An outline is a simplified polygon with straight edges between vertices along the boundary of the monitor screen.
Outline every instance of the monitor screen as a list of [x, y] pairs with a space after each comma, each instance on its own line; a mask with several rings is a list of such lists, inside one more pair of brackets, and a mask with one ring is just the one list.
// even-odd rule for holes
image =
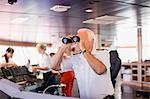
[[13, 76], [17, 76], [21, 75], [21, 72], [20, 67], [14, 67], [16, 68], [11, 68], [12, 73], [13, 71]]
[[11, 79], [13, 75], [12, 74], [11, 70], [9, 69], [2, 69], [3, 73], [6, 78]]
[[23, 65], [20, 69], [22, 75], [26, 75], [30, 72], [28, 72], [28, 68], [24, 66]]
[[4, 76], [2, 70], [0, 68], [0, 78], [3, 78]]

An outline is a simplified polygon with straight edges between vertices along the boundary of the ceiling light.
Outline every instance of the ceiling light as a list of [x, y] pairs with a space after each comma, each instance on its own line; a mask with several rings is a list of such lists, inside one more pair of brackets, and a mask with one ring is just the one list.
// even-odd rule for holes
[[66, 6], [60, 5], [56, 5], [51, 8], [49, 9], [56, 12], [64, 12], [70, 9], [72, 7], [70, 6]]
[[99, 20], [112, 21], [119, 21], [125, 19], [127, 19], [127, 17], [119, 16], [115, 16], [103, 15], [105, 16], [98, 17], [95, 19]]
[[15, 18], [15, 19], [10, 22], [12, 23], [22, 23], [28, 20], [28, 18], [18, 17], [19, 18]]
[[84, 23], [95, 24], [106, 24], [104, 25], [111, 24], [115, 24], [115, 23], [125, 19], [127, 19], [127, 17], [117, 16], [112, 16], [104, 15], [106, 16], [97, 17], [93, 19], [89, 19], [82, 22]]
[[86, 9], [85, 12], [90, 13], [94, 11], [91, 9]]
[[97, 24], [97, 21], [94, 19], [89, 19], [82, 22], [84, 23], [88, 23], [93, 24]]

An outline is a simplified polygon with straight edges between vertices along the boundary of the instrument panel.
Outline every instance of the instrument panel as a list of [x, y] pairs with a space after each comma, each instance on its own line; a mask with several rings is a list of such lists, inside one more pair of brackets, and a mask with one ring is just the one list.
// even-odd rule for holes
[[16, 83], [16, 84], [23, 85], [23, 87], [28, 87], [32, 85], [36, 85], [38, 81], [39, 82], [40, 82], [36, 77], [36, 75], [32, 74], [34, 73], [29, 72], [27, 67], [25, 66], [20, 66], [16, 67], [12, 67], [2, 68], [0, 70], [0, 79], [3, 78], [4, 78]]

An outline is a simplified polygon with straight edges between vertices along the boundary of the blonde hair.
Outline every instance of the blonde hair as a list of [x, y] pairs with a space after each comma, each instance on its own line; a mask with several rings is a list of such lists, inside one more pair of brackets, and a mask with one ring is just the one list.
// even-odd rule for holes
[[39, 42], [36, 46], [36, 48], [38, 48], [46, 50], [46, 44], [40, 43]]

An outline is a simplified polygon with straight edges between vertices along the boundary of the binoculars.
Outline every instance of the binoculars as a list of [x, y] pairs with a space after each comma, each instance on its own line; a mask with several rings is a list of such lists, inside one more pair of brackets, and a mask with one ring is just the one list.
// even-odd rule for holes
[[66, 44], [76, 42], [80, 42], [80, 40], [79, 36], [74, 36], [69, 38], [63, 37], [62, 39], [62, 43]]

